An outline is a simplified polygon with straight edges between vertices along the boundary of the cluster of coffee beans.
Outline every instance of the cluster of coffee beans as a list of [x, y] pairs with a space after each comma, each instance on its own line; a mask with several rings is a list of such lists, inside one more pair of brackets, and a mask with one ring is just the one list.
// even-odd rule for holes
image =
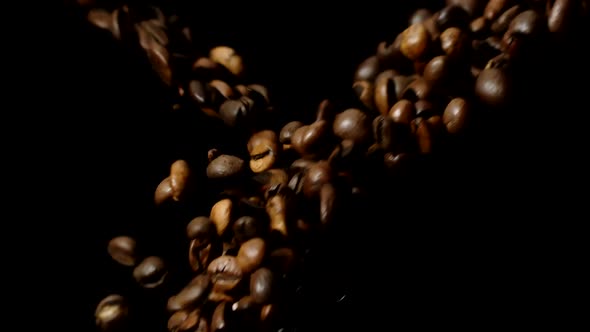
[[[172, 290], [162, 311], [168, 315], [168, 330], [173, 331], [269, 331], [284, 327], [282, 319], [287, 315], [310, 249], [335, 230], [356, 198], [379, 194], [374, 190], [384, 190], [380, 175], [384, 172], [399, 177], [421, 157], [443, 153], [459, 138], [464, 139], [482, 118], [482, 113], [505, 108], [515, 94], [513, 77], [521, 66], [540, 49], [549, 37], [563, 34], [587, 10], [586, 1], [448, 0], [447, 6], [436, 12], [421, 8], [411, 16], [408, 27], [390, 42], [379, 43], [376, 53], [360, 64], [354, 76], [353, 90], [356, 100], [354, 104], [343, 107], [331, 100], [321, 101], [314, 121], [307, 123], [297, 120], [277, 125], [272, 120], [274, 111], [267, 87], [245, 82], [243, 58], [230, 46], [212, 47], [205, 56], [195, 47], [189, 30], [177, 16], [168, 16], [155, 7], [136, 9], [124, 6], [113, 11], [92, 8], [87, 17], [94, 25], [108, 30], [117, 38], [139, 47], [163, 82], [172, 92], [175, 108], [199, 109], [211, 123], [221, 123], [230, 133], [222, 141], [212, 136], [209, 151], [194, 151], [208, 161], [206, 167], [200, 168], [187, 159], [176, 160], [155, 190], [154, 203], [161, 210], [171, 212], [182, 208], [186, 233], [177, 239], [186, 245], [185, 260], [192, 273], [180, 288]], [[133, 238], [122, 236], [111, 239], [107, 250], [116, 262], [134, 268], [132, 276], [143, 288], [157, 288], [170, 278], [166, 264], [157, 256], [142, 257]], [[119, 295], [109, 295], [96, 308], [97, 324], [106, 331], [123, 328], [130, 311], [127, 300]], [[196, 204], [195, 195], [205, 195], [209, 213], [186, 213], [186, 205]]]

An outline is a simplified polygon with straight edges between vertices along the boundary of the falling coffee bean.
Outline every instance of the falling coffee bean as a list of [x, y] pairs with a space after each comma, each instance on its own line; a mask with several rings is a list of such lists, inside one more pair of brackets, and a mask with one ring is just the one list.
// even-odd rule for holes
[[275, 281], [273, 273], [270, 269], [266, 268], [260, 268], [253, 273], [250, 278], [250, 294], [255, 302], [259, 304], [266, 304], [270, 303], [274, 296]]
[[123, 296], [115, 294], [106, 297], [98, 304], [95, 312], [96, 324], [101, 330], [106, 332], [117, 331], [124, 331], [127, 326], [128, 322], [129, 311], [127, 302]]
[[137, 251], [137, 246], [136, 242], [133, 238], [126, 236], [119, 236], [114, 238], [109, 242], [108, 247], [108, 252], [111, 257], [117, 262], [123, 265], [128, 266], [134, 266], [137, 262], [138, 258]]
[[161, 258], [156, 256], [151, 256], [144, 259], [140, 264], [136, 266], [133, 272], [133, 276], [140, 285], [145, 288], [154, 288], [160, 286], [164, 282], [166, 278], [168, 273], [165, 264]]

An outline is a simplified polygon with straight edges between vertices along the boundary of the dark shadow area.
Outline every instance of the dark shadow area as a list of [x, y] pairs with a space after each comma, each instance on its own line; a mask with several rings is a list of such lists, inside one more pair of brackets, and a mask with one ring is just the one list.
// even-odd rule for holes
[[[548, 287], [568, 274], [576, 274], [576, 258], [581, 250], [572, 214], [577, 201], [568, 201], [572, 188], [581, 187], [584, 180], [575, 170], [582, 164], [573, 162], [585, 141], [582, 125], [587, 102], [588, 53], [580, 41], [588, 37], [586, 27], [580, 27], [579, 34], [529, 63], [514, 107], [490, 118], [490, 122], [475, 139], [447, 157], [437, 160], [401, 183], [391, 183], [391, 191], [356, 204], [343, 219], [344, 227], [330, 240], [326, 240], [326, 251], [310, 263], [298, 331], [335, 331], [355, 326], [368, 330], [400, 327], [409, 323], [418, 328], [448, 327], [476, 329], [489, 326], [503, 328], [515, 320], [542, 325], [558, 323], [554, 301], [562, 301], [570, 286]], [[129, 269], [116, 266], [105, 251], [108, 239], [125, 233], [142, 239], [152, 254], [164, 255], [172, 266], [184, 266], [187, 257], [175, 255], [184, 251], [184, 216], [171, 216], [166, 222], [152, 204], [154, 189], [167, 173], [171, 161], [181, 158], [193, 158], [204, 167], [209, 138], [216, 130], [188, 116], [183, 122], [170, 110], [158, 80], [148, 63], [114, 41], [109, 34], [87, 24], [79, 12], [64, 9], [62, 34], [64, 67], [60, 81], [63, 98], [55, 114], [59, 136], [56, 146], [63, 149], [64, 167], [53, 175], [65, 180], [69, 199], [57, 199], [58, 220], [69, 233], [67, 246], [79, 248], [67, 259], [72, 271], [62, 276], [74, 289], [71, 295], [79, 312], [72, 323], [82, 331], [92, 331], [94, 306], [109, 293], [128, 292], [144, 311], [147, 326], [163, 326], [155, 318], [166, 304], [152, 302], [162, 294], [142, 290], [133, 283]], [[339, 98], [351, 85], [354, 69], [363, 59], [374, 53], [379, 41], [392, 40], [405, 25], [412, 10], [430, 1], [393, 1], [391, 10], [378, 3], [341, 3], [337, 8], [309, 7], [293, 3], [278, 3], [268, 8], [252, 4], [212, 4], [176, 3], [179, 13], [192, 13], [195, 34], [205, 47], [227, 44], [242, 53], [261, 83], [268, 84], [285, 120], [297, 114], [310, 118], [323, 98]], [[200, 207], [196, 209], [205, 215], [208, 210]]]

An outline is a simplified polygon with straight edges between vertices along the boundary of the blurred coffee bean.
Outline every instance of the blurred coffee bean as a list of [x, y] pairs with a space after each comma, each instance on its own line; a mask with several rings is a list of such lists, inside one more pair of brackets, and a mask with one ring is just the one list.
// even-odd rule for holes
[[167, 308], [169, 311], [190, 310], [197, 307], [206, 300], [212, 285], [210, 278], [207, 274], [200, 274], [193, 279], [190, 283], [177, 294], [170, 298], [167, 303]]
[[133, 276], [140, 285], [145, 288], [154, 288], [159, 286], [164, 283], [168, 274], [167, 268], [164, 262], [160, 257], [155, 256], [151, 256], [144, 259], [140, 264], [136, 266], [133, 272]]
[[117, 331], [125, 331], [128, 327], [129, 310], [127, 302], [123, 296], [117, 294], [113, 294], [106, 297], [98, 304], [95, 312], [96, 324], [101, 330], [106, 332]]
[[137, 246], [135, 239], [127, 236], [119, 236], [110, 240], [108, 246], [108, 252], [111, 257], [117, 262], [123, 265], [128, 266], [134, 266], [137, 262], [138, 259]]

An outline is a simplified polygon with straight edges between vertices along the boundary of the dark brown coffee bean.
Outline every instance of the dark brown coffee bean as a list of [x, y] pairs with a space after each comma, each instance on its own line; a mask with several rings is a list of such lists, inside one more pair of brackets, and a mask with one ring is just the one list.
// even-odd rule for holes
[[418, 78], [409, 84], [402, 95], [402, 99], [406, 99], [410, 101], [415, 102], [419, 100], [430, 100], [433, 95], [432, 89], [432, 85], [423, 78]]
[[411, 61], [405, 57], [401, 51], [401, 42], [403, 38], [403, 34], [399, 33], [393, 42], [389, 43], [385, 41], [378, 44], [376, 55], [382, 68], [389, 68], [399, 70], [405, 72], [407, 68], [411, 65]]
[[193, 218], [187, 226], [187, 235], [189, 240], [195, 240], [195, 245], [199, 247], [209, 244], [215, 238], [217, 234], [217, 230], [215, 225], [212, 220], [204, 216]]
[[212, 287], [212, 283], [209, 276], [206, 274], [201, 274], [190, 280], [192, 281], [176, 295], [170, 298], [167, 303], [167, 309], [170, 311], [191, 310], [201, 305], [206, 299]]
[[232, 73], [237, 76], [243, 75], [244, 68], [242, 58], [236, 52], [233, 48], [225, 46], [219, 46], [210, 50], [209, 55], [210, 59], [222, 65], [228, 69]]
[[298, 194], [302, 192], [303, 185], [304, 181], [303, 182], [305, 168], [302, 168], [302, 169], [293, 175], [289, 181], [288, 186], [295, 194]]
[[212, 320], [211, 318], [210, 332], [221, 332], [232, 331], [235, 323], [232, 319], [232, 315], [231, 306], [228, 302], [222, 302], [218, 304], [213, 313]]
[[135, 239], [127, 236], [119, 236], [110, 240], [108, 244], [107, 250], [112, 259], [121, 264], [127, 266], [134, 266], [137, 262], [138, 259], [137, 246]]
[[[248, 90], [257, 92], [257, 93], [261, 95], [267, 103], [270, 103], [270, 96], [268, 88], [266, 86], [259, 84], [249, 84], [247, 87]], [[249, 93], [245, 93], [246, 96]]]
[[491, 27], [491, 31], [496, 34], [504, 34], [508, 28], [513, 19], [519, 14], [522, 9], [522, 5], [516, 5], [511, 7], [505, 11], [499, 16], [497, 20], [492, 23]]
[[222, 199], [213, 205], [211, 209], [210, 216], [210, 220], [215, 224], [218, 235], [223, 235], [227, 229], [233, 217], [233, 203], [231, 199]]
[[456, 59], [465, 57], [470, 46], [467, 35], [460, 29], [455, 27], [451, 27], [443, 31], [440, 37], [441, 45], [442, 50], [446, 53], [449, 58]]
[[234, 289], [241, 281], [243, 276], [243, 273], [235, 256], [223, 255], [213, 260], [208, 267], [208, 273], [213, 283], [215, 290], [223, 292]]
[[368, 109], [374, 109], [375, 105], [374, 104], [374, 99], [375, 91], [373, 83], [366, 81], [358, 81], [353, 83], [353, 90], [359, 101]]
[[329, 132], [328, 122], [324, 120], [314, 122], [310, 125], [302, 126], [295, 131], [291, 139], [291, 146], [302, 156], [308, 158], [312, 158], [322, 149], [322, 145], [325, 141]]
[[457, 27], [463, 29], [468, 28], [470, 21], [470, 16], [463, 8], [459, 6], [454, 5], [452, 6], [447, 6], [438, 12], [436, 19], [437, 25], [440, 31], [443, 31], [451, 27]]
[[540, 14], [533, 10], [527, 10], [520, 13], [511, 21], [506, 34], [508, 36], [512, 34], [525, 35], [525, 36], [536, 37], [543, 33], [546, 28], [547, 23], [544, 19]]
[[275, 281], [273, 272], [267, 268], [260, 268], [253, 273], [250, 278], [250, 294], [256, 303], [261, 304], [266, 304], [270, 303], [273, 299], [275, 291]]
[[334, 134], [342, 139], [349, 139], [357, 143], [362, 143], [370, 138], [370, 126], [371, 128], [370, 120], [365, 113], [357, 109], [352, 108], [338, 114], [335, 119], [333, 125], [333, 130]]
[[223, 103], [220, 107], [219, 111], [219, 115], [226, 125], [233, 128], [234, 127], [240, 126], [246, 122], [249, 111], [247, 105], [240, 98], [239, 100], [228, 100]]
[[258, 173], [266, 171], [273, 167], [277, 159], [281, 147], [278, 135], [273, 131], [269, 130], [265, 130], [256, 133], [251, 136], [247, 144], [248, 151], [251, 157], [250, 164], [250, 168], [253, 172]]
[[220, 155], [211, 162], [209, 164], [207, 167], [207, 177], [211, 179], [226, 179], [233, 178], [237, 177], [243, 173], [245, 169], [244, 161], [237, 157], [229, 155]]
[[477, 79], [475, 86], [475, 93], [484, 104], [494, 107], [500, 107], [509, 102], [511, 95], [511, 80], [504, 70], [494, 68], [482, 70]]
[[334, 219], [334, 216], [336, 209], [335, 205], [337, 204], [337, 191], [332, 183], [326, 183], [321, 187], [320, 192], [320, 221], [323, 226], [326, 227], [330, 225]]
[[281, 129], [279, 136], [279, 139], [281, 143], [286, 144], [291, 144], [291, 138], [296, 130], [304, 126], [303, 122], [297, 121], [292, 121], [288, 123]]
[[458, 6], [464, 9], [469, 15], [469, 16], [474, 17], [481, 14], [487, 2], [486, 0], [446, 0], [447, 6]]
[[277, 233], [283, 236], [288, 236], [287, 217], [287, 206], [285, 197], [282, 195], [274, 195], [267, 200], [266, 207], [266, 211], [270, 219], [270, 227], [271, 233]]
[[166, 48], [163, 46], [156, 43], [151, 43], [149, 48], [146, 50], [149, 62], [150, 62], [154, 71], [158, 74], [160, 78], [166, 85], [171, 86], [173, 77], [172, 76], [172, 71], [169, 64], [170, 56]]
[[417, 117], [421, 117], [427, 119], [433, 116], [437, 113], [437, 110], [434, 104], [426, 100], [418, 100], [414, 105]]
[[249, 311], [253, 309], [258, 309], [259, 307], [257, 303], [255, 302], [253, 297], [249, 295], [246, 295], [236, 302], [232, 304], [231, 309], [235, 312], [245, 311]]
[[124, 331], [127, 326], [129, 311], [127, 302], [123, 296], [115, 294], [108, 296], [102, 300], [100, 302], [97, 306], [95, 313], [96, 324], [101, 330], [106, 332], [117, 331]]
[[477, 18], [470, 23], [470, 29], [472, 33], [474, 38], [480, 39], [484, 37], [484, 36], [488, 34], [489, 26], [490, 26], [489, 22], [486, 18], [482, 16]]
[[164, 262], [160, 257], [155, 256], [151, 256], [144, 259], [140, 264], [136, 266], [133, 272], [133, 276], [140, 285], [145, 288], [154, 288], [159, 286], [165, 282], [168, 272]]
[[410, 17], [409, 21], [409, 25], [411, 25], [419, 23], [423, 23], [424, 21], [432, 16], [432, 12], [429, 10], [425, 8], [420, 8], [415, 11]]
[[550, 32], [555, 33], [563, 33], [567, 31], [572, 25], [573, 20], [576, 13], [577, 6], [576, 5], [576, 1], [572, 0], [555, 0], [551, 9], [549, 13], [548, 20], [548, 27]]
[[265, 241], [261, 238], [253, 238], [241, 244], [239, 251], [237, 255], [237, 261], [243, 273], [247, 274], [253, 271], [258, 268], [261, 264], [266, 255], [266, 245]]
[[362, 62], [358, 67], [355, 73], [354, 81], [373, 81], [380, 72], [380, 65], [377, 56], [371, 56]]
[[465, 99], [461, 98], [455, 98], [450, 101], [445, 110], [443, 114], [443, 121], [447, 129], [450, 134], [458, 134], [464, 131], [468, 124], [470, 116], [471, 111], [469, 103]]
[[409, 59], [413, 61], [417, 60], [425, 56], [429, 50], [431, 41], [431, 37], [429, 33], [424, 24], [413, 24], [402, 32], [402, 39], [400, 49], [403, 54]]
[[204, 245], [199, 246], [196, 240], [192, 240], [190, 244], [189, 251], [189, 264], [193, 271], [198, 273], [204, 271], [213, 259], [217, 257], [222, 254], [222, 245], [220, 241], [215, 241], [203, 246]]
[[199, 104], [201, 105], [209, 103], [210, 99], [210, 93], [206, 85], [202, 82], [198, 80], [191, 80], [188, 87], [189, 96]]
[[208, 85], [212, 89], [213, 89], [219, 93], [219, 95], [223, 97], [223, 101], [225, 100], [234, 98], [236, 96], [235, 92], [231, 86], [225, 82], [221, 80], [211, 80]]
[[167, 323], [167, 327], [170, 332], [178, 332], [182, 331], [181, 327], [183, 324], [187, 319], [189, 315], [189, 311], [175, 311], [170, 317]]
[[236, 220], [233, 226], [233, 231], [235, 239], [240, 243], [242, 243], [256, 237], [262, 236], [264, 233], [264, 226], [262, 222], [258, 219], [251, 216], [243, 216]]
[[389, 115], [394, 122], [409, 125], [414, 118], [416, 114], [415, 108], [413, 103], [406, 99], [402, 99], [392, 106], [390, 110]]
[[375, 81], [374, 99], [374, 103], [378, 111], [382, 114], [387, 114], [392, 105], [397, 101], [397, 93], [400, 88], [396, 86], [397, 82], [393, 79], [398, 75], [394, 70], [386, 70], [378, 75]]
[[324, 161], [319, 161], [319, 162], [309, 167], [303, 180], [303, 193], [308, 197], [313, 197], [318, 195], [323, 185], [332, 181], [333, 177], [332, 168], [328, 162]]
[[448, 84], [452, 74], [453, 69], [451, 62], [446, 55], [445, 55], [435, 57], [426, 65], [423, 76], [428, 85], [435, 89], [439, 89]]
[[167, 177], [159, 184], [155, 191], [154, 197], [154, 201], [156, 205], [160, 205], [169, 200], [173, 195], [174, 194], [171, 183], [171, 178]]
[[424, 154], [428, 154], [433, 151], [434, 139], [434, 134], [432, 129], [428, 123], [426, 119], [420, 118], [416, 118], [415, 123], [416, 131], [415, 133], [419, 150], [420, 153]]
[[499, 17], [501, 13], [503, 13], [505, 10], [509, 8], [514, 1], [512, 0], [489, 0], [484, 10], [484, 16], [487, 20], [492, 21], [493, 21]]

